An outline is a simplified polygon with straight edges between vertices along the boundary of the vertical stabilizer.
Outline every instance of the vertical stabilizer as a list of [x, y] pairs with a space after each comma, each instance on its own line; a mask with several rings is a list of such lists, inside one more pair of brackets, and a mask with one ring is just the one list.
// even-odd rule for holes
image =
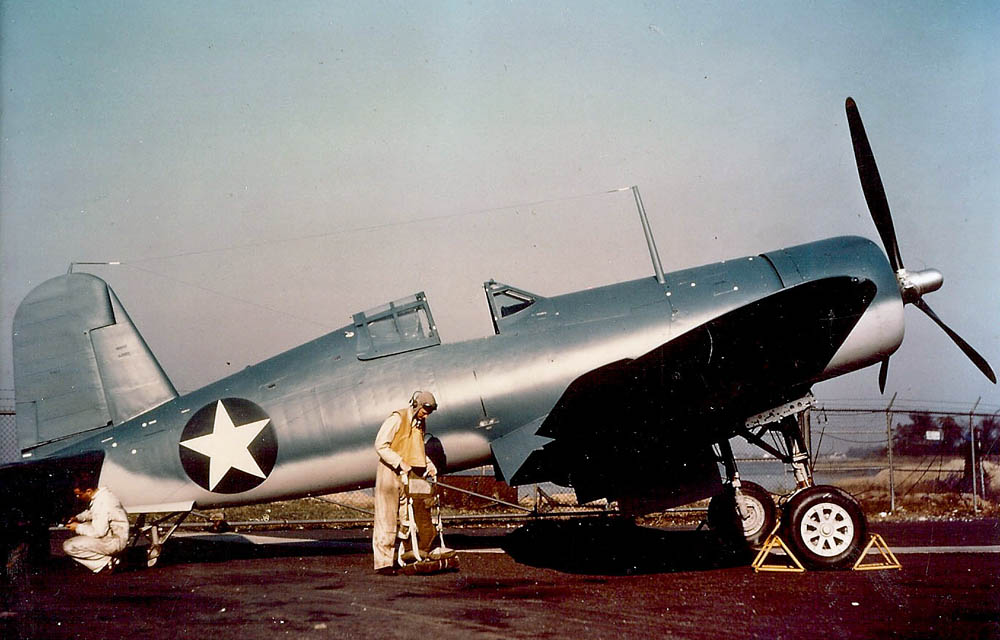
[[13, 346], [18, 439], [22, 451], [36, 445], [104, 426], [123, 422], [177, 396], [176, 391], [113, 292], [104, 281], [90, 274], [67, 274], [44, 282], [29, 293], [18, 307], [13, 323]]

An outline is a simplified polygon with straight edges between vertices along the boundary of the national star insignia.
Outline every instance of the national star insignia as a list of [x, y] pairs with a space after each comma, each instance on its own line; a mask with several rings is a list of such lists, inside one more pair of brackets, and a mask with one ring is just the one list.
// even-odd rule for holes
[[249, 450], [250, 445], [264, 429], [271, 419], [267, 418], [242, 425], [235, 425], [221, 400], [217, 403], [212, 433], [190, 439], [179, 443], [182, 446], [209, 457], [209, 490], [213, 490], [231, 469], [236, 469], [261, 478], [267, 477]]

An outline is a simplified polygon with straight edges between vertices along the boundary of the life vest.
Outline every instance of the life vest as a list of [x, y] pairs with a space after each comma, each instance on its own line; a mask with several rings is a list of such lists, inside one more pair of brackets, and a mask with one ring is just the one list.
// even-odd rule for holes
[[402, 460], [410, 466], [422, 468], [427, 466], [424, 444], [424, 430], [413, 425], [415, 410], [408, 407], [393, 412], [401, 416], [401, 424], [390, 444], [390, 448], [401, 456]]

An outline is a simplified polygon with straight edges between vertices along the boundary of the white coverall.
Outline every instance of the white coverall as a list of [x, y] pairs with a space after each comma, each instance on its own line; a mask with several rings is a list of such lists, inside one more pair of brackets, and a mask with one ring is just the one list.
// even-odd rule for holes
[[76, 536], [65, 541], [63, 547], [66, 554], [95, 573], [100, 571], [108, 565], [114, 555], [125, 549], [129, 535], [129, 525], [126, 512], [117, 497], [108, 489], [101, 487], [95, 494], [88, 509], [77, 515], [76, 519], [79, 523], [75, 530]]
[[[406, 517], [406, 505], [399, 473], [402, 457], [389, 446], [400, 426], [402, 419], [399, 413], [393, 413], [382, 423], [375, 441], [375, 447], [380, 459], [377, 465], [374, 495], [374, 519], [372, 544], [375, 570], [393, 567], [398, 521]], [[427, 475], [436, 476], [437, 471], [432, 461], [426, 457]], [[411, 423], [417, 425], [417, 420], [415, 415]]]

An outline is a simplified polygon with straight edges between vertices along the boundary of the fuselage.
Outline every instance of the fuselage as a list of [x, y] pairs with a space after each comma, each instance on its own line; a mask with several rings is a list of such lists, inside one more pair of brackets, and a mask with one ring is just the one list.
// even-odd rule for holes
[[[903, 306], [895, 276], [880, 248], [861, 237], [838, 237], [762, 254], [668, 273], [663, 284], [651, 277], [553, 297], [532, 296], [531, 303], [496, 320], [498, 335], [459, 343], [432, 346], [361, 360], [354, 325], [349, 325], [188, 394], [180, 396], [137, 417], [66, 445], [50, 445], [37, 451], [37, 456], [95, 450], [106, 452], [101, 482], [115, 492], [130, 511], [166, 511], [189, 503], [201, 508], [266, 501], [352, 489], [373, 485], [376, 460], [373, 442], [380, 423], [418, 388], [433, 391], [440, 405], [427, 426], [443, 443], [450, 471], [481, 465], [491, 460], [490, 442], [549, 413], [569, 385], [581, 375], [609, 363], [640, 356], [721, 315], [786, 288], [825, 277], [847, 275], [872, 281], [878, 289], [874, 299], [829, 364], [810, 384], [876, 363], [897, 349], [903, 338]], [[273, 467], [260, 483], [246, 491], [220, 493], [194, 481], [185, 470], [180, 455], [184, 428], [200, 410], [228, 398], [247, 399], [263, 410], [271, 423], [276, 452]]]

